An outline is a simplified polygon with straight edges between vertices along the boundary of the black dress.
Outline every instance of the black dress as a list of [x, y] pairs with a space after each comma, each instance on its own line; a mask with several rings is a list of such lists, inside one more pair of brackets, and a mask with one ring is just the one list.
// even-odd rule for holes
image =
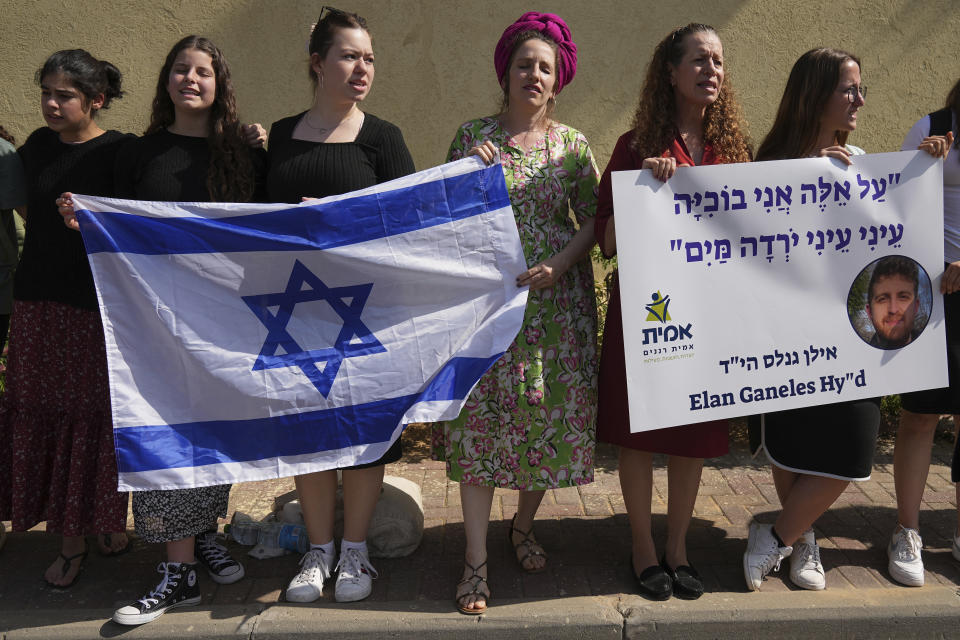
[[[267, 198], [273, 202], [300, 203], [303, 197], [319, 198], [351, 192], [402, 177], [415, 171], [414, 163], [397, 126], [369, 114], [364, 114], [364, 120], [354, 142], [324, 143], [293, 139], [293, 131], [305, 112], [276, 121], [271, 127], [268, 144], [269, 170], [267, 180]], [[346, 468], [353, 469], [372, 467], [398, 461], [402, 455], [402, 443], [400, 437], [378, 461]]]

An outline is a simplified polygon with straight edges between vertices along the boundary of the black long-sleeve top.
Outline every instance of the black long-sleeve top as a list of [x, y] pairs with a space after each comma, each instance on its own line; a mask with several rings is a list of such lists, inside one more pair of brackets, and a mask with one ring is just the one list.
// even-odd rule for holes
[[[116, 197], [136, 200], [159, 201], [208, 202], [212, 199], [207, 188], [207, 176], [210, 160], [210, 154], [207, 138], [179, 135], [163, 129], [137, 139], [125, 146], [118, 156], [116, 166]], [[262, 201], [264, 196], [265, 154], [262, 150], [250, 150], [254, 171], [254, 192], [251, 201]]]
[[267, 184], [268, 200], [275, 202], [299, 203], [302, 197], [322, 197], [341, 194], [379, 184], [415, 172], [414, 163], [400, 131], [395, 125], [369, 114], [364, 114], [364, 121], [355, 140], [347, 143], [321, 143], [293, 139], [292, 134], [297, 123], [304, 114], [300, 113], [275, 122], [271, 127], [268, 145], [269, 169]]
[[23, 162], [27, 185], [27, 220], [23, 251], [14, 282], [14, 298], [20, 300], [56, 302], [88, 310], [98, 309], [93, 279], [80, 234], [66, 227], [57, 209], [56, 200], [63, 191], [96, 196], [114, 197], [114, 158], [134, 136], [111, 130], [83, 143], [70, 144], [60, 141], [58, 134], [46, 126], [33, 132], [18, 152]]

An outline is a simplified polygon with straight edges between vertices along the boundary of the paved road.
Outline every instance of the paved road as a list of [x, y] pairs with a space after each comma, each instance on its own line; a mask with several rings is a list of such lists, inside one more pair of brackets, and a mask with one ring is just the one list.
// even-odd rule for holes
[[[717, 637], [725, 635], [763, 637], [860, 637], [947, 637], [960, 634], [960, 566], [949, 553], [956, 520], [955, 493], [949, 470], [950, 445], [937, 443], [921, 516], [928, 586], [912, 590], [893, 584], [886, 573], [885, 545], [896, 521], [891, 450], [881, 444], [871, 481], [853, 484], [816, 526], [829, 589], [817, 594], [794, 589], [783, 572], [766, 580], [760, 593], [746, 593], [740, 565], [750, 519], [772, 523], [779, 505], [768, 468], [749, 457], [744, 445], [735, 443], [729, 455], [706, 466], [689, 538], [690, 559], [703, 576], [708, 593], [698, 602], [649, 603], [631, 594], [629, 529], [619, 488], [614, 450], [598, 450], [596, 481], [591, 485], [547, 492], [535, 530], [550, 555], [549, 571], [535, 576], [520, 572], [507, 541], [508, 524], [517, 504], [515, 492], [496, 491], [489, 535], [491, 610], [481, 618], [468, 618], [453, 611], [452, 594], [461, 569], [464, 538], [457, 485], [447, 481], [442, 466], [414, 449], [386, 473], [410, 479], [422, 487], [425, 515], [425, 537], [417, 552], [403, 559], [374, 560], [381, 575], [368, 602], [338, 606], [329, 595], [314, 605], [284, 605], [281, 591], [296, 569], [298, 558], [290, 556], [261, 561], [243, 556], [248, 577], [234, 585], [219, 586], [202, 575], [203, 605], [173, 612], [144, 627], [131, 630], [106, 622], [113, 608], [142, 593], [156, 581], [155, 565], [162, 559], [159, 546], [136, 542], [132, 553], [112, 560], [92, 555], [75, 587], [62, 593], [46, 587], [40, 576], [58, 550], [58, 538], [41, 530], [12, 534], [0, 555], [0, 638], [41, 637], [169, 637], [175, 633], [206, 637], [301, 637], [322, 630], [330, 637], [445, 637], [466, 632], [469, 637], [640, 637], [653, 632], [659, 637]], [[291, 479], [236, 485], [229, 507], [259, 517], [271, 511], [275, 497], [292, 489]], [[655, 530], [662, 539], [665, 525], [666, 472], [661, 463], [655, 471]]]

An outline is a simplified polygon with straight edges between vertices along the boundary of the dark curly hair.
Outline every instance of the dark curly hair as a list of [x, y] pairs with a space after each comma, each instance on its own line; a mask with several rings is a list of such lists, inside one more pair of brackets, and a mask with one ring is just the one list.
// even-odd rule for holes
[[[842, 67], [849, 60], [860, 66], [860, 59], [848, 52], [831, 48], [817, 48], [804, 53], [794, 64], [788, 79], [773, 125], [757, 151], [757, 160], [788, 159], [807, 157], [815, 152], [823, 112], [838, 84]], [[840, 146], [845, 145], [849, 135], [849, 131], [835, 131], [835, 139]]]
[[254, 193], [255, 175], [249, 149], [242, 136], [242, 127], [237, 114], [236, 101], [229, 67], [222, 53], [211, 40], [201, 36], [191, 35], [182, 39], [171, 49], [159, 74], [155, 95], [152, 105], [151, 121], [144, 135], [149, 135], [172, 125], [175, 120], [175, 110], [167, 88], [171, 71], [179, 53], [187, 49], [194, 49], [210, 55], [215, 76], [215, 99], [210, 109], [207, 140], [211, 155], [206, 184], [211, 201], [244, 202], [250, 200]]
[[[670, 146], [676, 135], [676, 107], [674, 90], [671, 84], [671, 67], [680, 64], [686, 49], [685, 39], [692, 34], [704, 32], [716, 34], [716, 30], [711, 26], [700, 23], [690, 23], [671, 32], [656, 47], [648, 68], [633, 121], [633, 135], [631, 146], [643, 158], [660, 156]], [[726, 162], [748, 162], [752, 157], [745, 121], [731, 85], [729, 72], [725, 72], [723, 83], [715, 101], [707, 107], [704, 120], [704, 142], [711, 145], [715, 154]]]

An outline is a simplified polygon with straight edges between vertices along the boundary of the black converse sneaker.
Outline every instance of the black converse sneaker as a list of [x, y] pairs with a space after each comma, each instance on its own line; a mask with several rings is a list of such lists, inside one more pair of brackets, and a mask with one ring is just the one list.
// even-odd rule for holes
[[244, 567], [230, 556], [226, 548], [217, 541], [217, 530], [211, 530], [197, 536], [195, 540], [195, 553], [198, 559], [207, 568], [211, 578], [219, 584], [231, 584], [244, 577]]
[[168, 610], [176, 607], [199, 604], [201, 597], [197, 578], [196, 563], [159, 563], [157, 571], [164, 576], [160, 583], [149, 593], [131, 604], [117, 609], [113, 615], [113, 621], [125, 625], [137, 625], [149, 622], [164, 614]]

